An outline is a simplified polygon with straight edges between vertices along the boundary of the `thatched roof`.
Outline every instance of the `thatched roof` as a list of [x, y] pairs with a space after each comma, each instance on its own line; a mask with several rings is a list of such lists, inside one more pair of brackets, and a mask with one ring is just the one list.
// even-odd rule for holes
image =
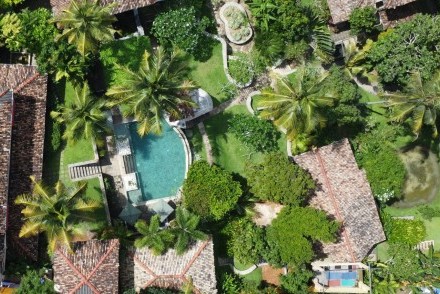
[[69, 252], [67, 248], [63, 247], [56, 250], [54, 255], [53, 262], [54, 277], [55, 289], [61, 293], [82, 293], [105, 294], [115, 294], [119, 293], [119, 240], [105, 240], [107, 241], [93, 240], [75, 243], [73, 252]]
[[35, 260], [38, 253], [37, 238], [19, 238], [18, 234], [23, 223], [21, 219], [21, 207], [15, 206], [14, 201], [18, 195], [31, 192], [32, 186], [29, 176], [34, 175], [38, 181], [42, 178], [42, 172], [47, 88], [47, 77], [39, 74], [36, 67], [17, 64], [12, 65], [6, 64], [0, 64], [0, 174], [0, 236], [4, 235], [6, 222], [6, 205], [8, 210], [8, 240], [16, 250]]
[[182, 255], [177, 255], [176, 251], [172, 249], [167, 251], [164, 255], [158, 256], [154, 255], [148, 248], [138, 249], [132, 248], [127, 255], [123, 262], [121, 259], [121, 285], [126, 288], [142, 289], [148, 287], [154, 286], [158, 287], [179, 289], [191, 279], [195, 288], [195, 293], [202, 294], [217, 294], [216, 285], [213, 244], [212, 239], [205, 241], [199, 241], [192, 246], [189, 250]]
[[[115, 14], [121, 13], [136, 8], [140, 8], [154, 4], [159, 0], [101, 0], [100, 3], [102, 6], [111, 5], [116, 5], [112, 13]], [[68, 8], [71, 0], [50, 0], [50, 4], [55, 15], [60, 14], [64, 10]]]
[[374, 245], [385, 240], [385, 236], [374, 199], [364, 171], [359, 169], [356, 162], [348, 140], [344, 139], [334, 143], [294, 157], [295, 162], [303, 168], [308, 170], [317, 184], [317, 188], [310, 201], [311, 206], [325, 211], [343, 224], [339, 240], [333, 244], [323, 244], [323, 251], [328, 261], [335, 262], [359, 262], [368, 255]]
[[[349, 16], [355, 8], [361, 8], [369, 6], [376, 7], [376, 0], [327, 0], [333, 24], [338, 24], [349, 20]], [[383, 0], [384, 5], [383, 8], [386, 9], [394, 9], [397, 7], [416, 1], [417, 0]]]

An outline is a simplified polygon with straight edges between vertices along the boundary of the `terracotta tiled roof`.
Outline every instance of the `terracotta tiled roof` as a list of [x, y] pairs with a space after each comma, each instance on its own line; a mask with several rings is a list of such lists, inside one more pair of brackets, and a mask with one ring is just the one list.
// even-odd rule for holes
[[152, 286], [171, 288], [180, 288], [185, 284], [191, 276], [196, 293], [211, 294], [217, 293], [216, 286], [213, 245], [212, 240], [199, 241], [190, 248], [187, 252], [182, 255], [177, 255], [175, 250], [168, 250], [166, 254], [159, 256], [155, 256], [148, 248], [138, 249], [132, 248], [129, 252], [128, 257], [121, 261], [121, 282], [124, 287], [131, 288], [144, 288]]
[[3, 265], [3, 261], [5, 254], [4, 240], [6, 232], [7, 220], [7, 211], [6, 211], [8, 196], [9, 168], [11, 140], [12, 126], [12, 110], [13, 106], [12, 101], [12, 91], [5, 91], [1, 97], [0, 95], [0, 242], [0, 266]]
[[[159, 0], [101, 0], [100, 3], [102, 5], [110, 5], [114, 4], [116, 6], [113, 10], [113, 14], [121, 13], [135, 8], [139, 8], [155, 4]], [[55, 15], [60, 14], [63, 10], [68, 8], [71, 0], [50, 0], [51, 7]]]
[[348, 140], [345, 139], [320, 148], [294, 157], [296, 163], [310, 172], [318, 187], [310, 201], [311, 206], [325, 211], [343, 224], [340, 238], [335, 244], [323, 244], [323, 252], [327, 255], [326, 259], [332, 262], [359, 262], [368, 255], [374, 245], [385, 240], [385, 236], [372, 193], [364, 171], [359, 169], [356, 162]]
[[64, 294], [84, 293], [97, 294], [118, 294], [119, 280], [119, 240], [113, 239], [104, 241], [94, 240], [74, 243], [74, 252], [69, 252], [67, 248], [63, 247], [56, 250], [53, 258], [54, 282], [58, 291]]
[[[23, 223], [21, 219], [21, 208], [13, 204], [16, 197], [21, 194], [30, 192], [32, 188], [29, 176], [34, 175], [38, 181], [42, 178], [42, 173], [45, 122], [47, 87], [47, 77], [39, 74], [35, 66], [0, 64], [0, 94], [4, 98], [7, 92], [12, 93], [11, 105], [6, 108], [2, 107], [3, 116], [9, 116], [8, 119], [12, 120], [12, 131], [6, 133], [4, 129], [0, 130], [2, 138], [2, 145], [9, 136], [10, 144], [10, 157], [8, 195], [8, 220], [7, 229], [8, 239], [18, 251], [33, 259], [37, 259], [38, 247], [37, 238], [18, 238], [19, 231]], [[1, 159], [1, 170], [5, 170], [5, 160]], [[8, 125], [2, 124], [1, 128]]]

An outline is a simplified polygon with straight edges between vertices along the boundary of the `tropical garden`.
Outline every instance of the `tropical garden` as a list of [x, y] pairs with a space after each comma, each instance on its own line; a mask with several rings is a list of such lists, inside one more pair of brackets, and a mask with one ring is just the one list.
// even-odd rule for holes
[[[417, 292], [422, 287], [440, 287], [440, 184], [438, 118], [440, 107], [440, 15], [420, 14], [387, 30], [377, 24], [376, 9], [372, 7], [355, 9], [349, 19], [350, 34], [357, 38], [346, 43], [343, 58], [336, 53], [327, 1], [317, 0], [288, 1], [278, 0], [254, 0], [240, 1], [246, 13], [228, 13], [231, 28], [252, 27], [254, 37], [242, 46], [224, 38], [233, 53], [224, 60], [223, 43], [211, 36], [223, 33], [217, 15], [225, 0], [180, 0], [161, 3], [142, 37], [126, 30], [121, 17], [112, 15], [112, 6], [103, 6], [91, 1], [72, 1], [65, 11], [55, 16], [47, 9], [16, 0], [0, 2], [0, 45], [9, 53], [20, 53], [27, 58], [34, 58], [40, 72], [49, 76], [44, 175], [42, 183], [34, 180], [34, 189], [16, 200], [16, 205], [21, 205], [24, 222], [20, 237], [44, 236], [47, 255], [37, 265], [18, 259], [7, 266], [9, 275], [22, 277], [20, 293], [51, 293], [51, 280], [41, 283], [41, 268], [50, 267], [50, 259], [57, 245], [71, 247], [73, 242], [95, 238], [105, 239], [118, 238], [123, 245], [149, 249], [158, 256], [172, 249], [181, 255], [198, 240], [214, 239], [216, 257], [227, 261], [216, 267], [218, 293], [309, 293], [313, 274], [310, 263], [318, 256], [317, 245], [336, 241], [342, 225], [308, 204], [316, 185], [309, 173], [288, 158], [344, 138], [349, 138], [358, 165], [365, 171], [378, 207], [387, 240], [374, 249], [378, 261], [368, 261], [371, 269], [364, 282], [372, 285], [373, 293], [396, 293], [399, 289]], [[128, 225], [118, 219], [110, 206], [110, 222], [98, 179], [73, 182], [66, 171], [69, 164], [106, 156], [105, 139], [112, 131], [107, 122], [107, 114], [117, 108], [123, 117], [134, 117], [138, 122], [138, 135], [161, 134], [164, 117], [180, 118], [194, 105], [188, 92], [201, 87], [211, 95], [216, 111], [204, 118], [201, 124], [185, 131], [195, 159], [189, 169], [182, 187], [182, 198], [176, 205], [175, 215], [165, 229], [156, 215]], [[267, 283], [259, 267], [247, 275], [237, 275], [232, 269], [244, 270], [263, 261], [273, 269], [285, 268], [287, 273], [274, 284]], [[256, 225], [256, 204], [280, 205], [280, 211], [267, 226]], [[111, 180], [105, 180], [106, 194], [111, 207], [115, 189]], [[433, 239], [435, 245], [426, 250], [414, 249], [420, 242]], [[174, 293], [164, 289], [150, 288], [146, 293]]]

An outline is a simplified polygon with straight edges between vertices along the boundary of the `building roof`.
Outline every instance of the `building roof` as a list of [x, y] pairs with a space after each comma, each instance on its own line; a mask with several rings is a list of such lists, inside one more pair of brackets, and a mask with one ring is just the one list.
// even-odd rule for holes
[[147, 248], [138, 249], [132, 248], [129, 254], [130, 258], [125, 258], [123, 264], [121, 260], [121, 283], [128, 288], [142, 289], [148, 287], [154, 286], [168, 288], [181, 288], [191, 277], [196, 293], [211, 294], [217, 294], [215, 273], [213, 243], [211, 239], [206, 241], [198, 241], [186, 252], [182, 255], [177, 255], [175, 250], [171, 249], [167, 251], [164, 255], [156, 256]]
[[[18, 195], [31, 192], [32, 186], [29, 176], [34, 175], [38, 181], [42, 178], [42, 172], [47, 88], [47, 77], [38, 73], [36, 67], [17, 64], [12, 65], [6, 64], [0, 64], [0, 96], [2, 101], [0, 107], [0, 149], [0, 171], [1, 175], [0, 186], [0, 205], [5, 205], [6, 195], [4, 191], [8, 191], [8, 216], [7, 232], [9, 237], [8, 242], [12, 242], [16, 250], [35, 260], [38, 252], [37, 244], [37, 237], [24, 239], [17, 237], [23, 223], [21, 219], [21, 208], [12, 204]], [[3, 230], [6, 225], [6, 215], [5, 206], [0, 208], [0, 226]]]
[[[355, 8], [361, 8], [369, 6], [376, 7], [376, 0], [327, 0], [329, 8], [333, 23], [336, 24], [344, 22], [349, 20], [350, 15]], [[417, 0], [383, 0], [383, 9], [394, 9], [397, 7], [405, 5], [412, 2]]]
[[55, 251], [53, 261], [54, 279], [55, 287], [58, 292], [66, 294], [70, 293], [105, 294], [117, 294], [119, 290], [119, 250], [120, 244], [118, 239], [104, 241], [94, 240], [73, 243], [73, 253], [64, 247], [59, 248]]
[[[140, 8], [154, 4], [161, 0], [103, 0], [99, 1], [102, 6], [115, 4], [115, 7], [111, 13], [116, 14], [131, 10], [136, 8]], [[72, 0], [50, 0], [50, 4], [55, 15], [59, 14], [65, 9], [67, 9], [71, 1]]]
[[0, 98], [0, 265], [3, 265], [3, 261], [5, 254], [4, 237], [5, 239], [6, 231], [7, 212], [6, 210], [8, 202], [9, 165], [10, 159], [11, 136], [12, 130], [12, 111], [13, 107], [12, 100], [12, 92], [7, 89]]
[[348, 140], [345, 139], [294, 157], [295, 162], [310, 173], [318, 185], [310, 201], [311, 206], [325, 211], [331, 216], [342, 223], [342, 228], [339, 240], [335, 243], [329, 244], [323, 244], [323, 252], [326, 256], [326, 260], [333, 262], [359, 262], [367, 256], [374, 245], [385, 240], [385, 236], [374, 199], [364, 171], [359, 169], [356, 162]]

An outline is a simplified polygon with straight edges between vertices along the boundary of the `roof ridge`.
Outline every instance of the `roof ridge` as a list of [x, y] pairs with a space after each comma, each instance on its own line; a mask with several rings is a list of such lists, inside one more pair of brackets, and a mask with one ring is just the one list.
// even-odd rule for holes
[[[324, 179], [324, 185], [328, 187], [330, 197], [334, 206], [337, 219], [343, 223], [345, 221], [342, 217], [340, 213], [340, 209], [335, 196], [326, 171], [325, 166], [320, 154], [319, 149], [319, 148], [312, 150], [317, 160]], [[345, 230], [345, 228], [343, 228], [342, 233], [344, 236], [345, 242], [346, 246], [349, 252], [353, 262], [355, 262], [356, 258], [354, 254], [353, 248]]]
[[34, 74], [27, 78], [19, 84], [14, 88], [12, 89], [16, 92], [20, 91], [21, 90], [26, 86], [32, 82], [33, 81], [40, 76], [40, 72], [39, 74], [38, 72]]

